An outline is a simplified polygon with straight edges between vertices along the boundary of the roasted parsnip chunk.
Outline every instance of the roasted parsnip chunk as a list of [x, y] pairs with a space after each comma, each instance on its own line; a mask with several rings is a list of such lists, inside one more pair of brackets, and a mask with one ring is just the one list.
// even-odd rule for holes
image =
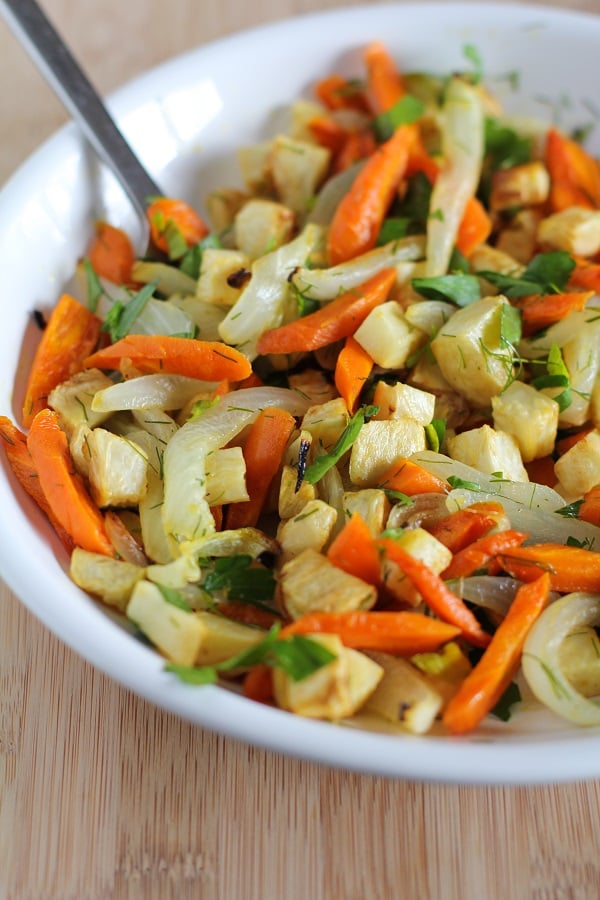
[[332, 565], [327, 558], [314, 550], [308, 549], [284, 565], [280, 571], [279, 586], [280, 601], [288, 614], [293, 620], [313, 611], [338, 612], [371, 608], [376, 600], [376, 591], [372, 586]]
[[337, 635], [308, 635], [336, 655], [335, 659], [300, 681], [294, 681], [285, 671], [275, 669], [273, 679], [275, 699], [280, 707], [307, 717], [337, 720], [353, 715], [376, 688], [383, 675], [383, 669], [379, 664], [360, 652], [345, 647]]

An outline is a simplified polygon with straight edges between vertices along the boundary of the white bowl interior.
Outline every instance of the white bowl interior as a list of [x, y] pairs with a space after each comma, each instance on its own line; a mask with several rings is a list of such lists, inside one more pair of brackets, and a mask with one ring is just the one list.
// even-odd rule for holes
[[[111, 107], [128, 138], [166, 193], [183, 196], [201, 208], [203, 195], [210, 187], [239, 182], [234, 148], [275, 132], [287, 103], [301, 95], [308, 96], [312, 82], [334, 70], [354, 76], [361, 72], [361, 48], [370, 40], [384, 40], [404, 70], [444, 73], [469, 67], [463, 48], [473, 44], [482, 60], [486, 80], [512, 112], [552, 120], [567, 129], [595, 121], [597, 115], [592, 92], [599, 74], [600, 18], [521, 6], [417, 3], [373, 5], [302, 17], [240, 34], [187, 54], [139, 78], [111, 98]], [[515, 783], [567, 780], [600, 775], [600, 734], [595, 730], [573, 729], [547, 712], [523, 713], [508, 723], [487, 724], [472, 737], [458, 740], [442, 737], [417, 738], [365, 732], [302, 719], [252, 703], [222, 688], [190, 688], [165, 675], [161, 658], [130, 635], [106, 610], [78, 590], [66, 576], [67, 559], [46, 520], [18, 487], [2, 455], [0, 482], [0, 570], [4, 579], [42, 621], [85, 658], [131, 689], [192, 721], [258, 744], [335, 765], [393, 776], [466, 782]], [[3, 326], [0, 333], [0, 412], [18, 422], [25, 376], [38, 335], [30, 317], [33, 309], [49, 310], [67, 284], [91, 234], [94, 219], [104, 217], [138, 237], [138, 229], [129, 205], [113, 177], [100, 169], [72, 124], [63, 129], [27, 161], [1, 192], [0, 268], [3, 282]], [[589, 146], [600, 152], [600, 137], [593, 130]]]

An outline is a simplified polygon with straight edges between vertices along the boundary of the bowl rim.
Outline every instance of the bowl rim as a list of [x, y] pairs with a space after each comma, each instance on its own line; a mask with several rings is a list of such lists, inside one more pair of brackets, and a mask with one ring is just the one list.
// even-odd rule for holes
[[[401, 737], [340, 728], [332, 741], [332, 724], [302, 719], [280, 710], [263, 707], [220, 687], [196, 688], [177, 683], [164, 671], [162, 658], [113, 623], [105, 610], [89, 598], [82, 606], [80, 617], [91, 630], [90, 638], [82, 646], [81, 627], [63, 616], [58, 623], [52, 609], [39, 600], [39, 572], [35, 567], [21, 568], [18, 539], [4, 524], [3, 516], [0, 533], [6, 540], [1, 551], [2, 577], [20, 599], [48, 628], [81, 657], [124, 686], [163, 709], [215, 732], [290, 756], [365, 773], [448, 783], [493, 784], [528, 784], [572, 781], [599, 776], [600, 764], [593, 761], [600, 742], [599, 732], [583, 730], [574, 737], [557, 735], [512, 741], [496, 737], [465, 741], [459, 738]], [[600, 17], [591, 13], [509, 2], [480, 4], [475, 0], [452, 3], [429, 0], [404, 4], [377, 3], [305, 13], [239, 31], [184, 52], [137, 75], [107, 97], [108, 107], [119, 121], [137, 104], [139, 96], [159, 81], [168, 91], [198, 58], [209, 64], [211, 57], [235, 50], [236, 45], [285, 33], [302, 23], [320, 25], [362, 16], [388, 16], [468, 14], [472, 18], [506, 23], [539, 17], [549, 24], [600, 29]], [[39, 146], [5, 183], [0, 192], [0, 204], [22, 192], [22, 184], [33, 170], [62, 153], [66, 141], [81, 141], [76, 124], [68, 122]], [[540, 747], [557, 746], [559, 751], [540, 763]], [[10, 479], [0, 478], [0, 496], [9, 497]], [[17, 493], [14, 498], [15, 508], [28, 502]], [[109, 652], [102, 638], [110, 636]], [[29, 517], [39, 517], [36, 510]]]

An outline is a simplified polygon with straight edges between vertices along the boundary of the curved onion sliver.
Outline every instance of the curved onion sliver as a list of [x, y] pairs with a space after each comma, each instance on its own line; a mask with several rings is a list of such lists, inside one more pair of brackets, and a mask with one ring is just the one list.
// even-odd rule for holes
[[162, 510], [163, 527], [174, 555], [179, 555], [182, 543], [204, 539], [215, 532], [215, 524], [206, 497], [206, 456], [225, 445], [256, 419], [261, 409], [273, 406], [285, 408], [294, 416], [304, 415], [310, 402], [297, 392], [288, 389], [271, 387], [259, 387], [239, 390], [223, 396], [216, 405], [209, 408], [199, 417], [184, 424], [169, 441], [163, 455], [164, 499]]
[[557, 515], [557, 510], [565, 506], [565, 499], [550, 487], [532, 482], [514, 482], [482, 473], [474, 468], [444, 455], [430, 451], [424, 451], [412, 455], [411, 459], [439, 477], [444, 478], [456, 476], [477, 488], [460, 487], [453, 490], [445, 497], [449, 512], [480, 502], [495, 500], [501, 502], [510, 520], [511, 527], [527, 533], [529, 542], [565, 542], [572, 537], [594, 550], [600, 549], [600, 528], [582, 520]]
[[451, 580], [447, 584], [454, 593], [471, 603], [488, 609], [504, 617], [512, 602], [521, 583], [514, 578], [503, 576], [492, 576], [485, 575], [465, 577]]
[[585, 697], [575, 689], [563, 674], [560, 663], [560, 648], [563, 641], [570, 633], [585, 626], [600, 625], [600, 595], [580, 592], [564, 596], [550, 605], [541, 615], [530, 631], [523, 649], [522, 668], [526, 681], [537, 699], [563, 718], [578, 725], [600, 725], [600, 704]]
[[416, 273], [414, 269], [417, 261], [423, 258], [425, 243], [423, 236], [417, 235], [393, 241], [332, 267], [319, 269], [315, 268], [299, 267], [291, 277], [293, 284], [305, 297], [321, 301], [331, 301], [342, 293], [357, 287], [386, 268], [396, 267], [398, 281], [407, 281]]

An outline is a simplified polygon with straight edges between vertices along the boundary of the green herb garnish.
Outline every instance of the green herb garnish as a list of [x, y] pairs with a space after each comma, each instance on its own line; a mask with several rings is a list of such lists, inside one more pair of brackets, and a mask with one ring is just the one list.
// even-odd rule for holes
[[192, 612], [192, 609], [184, 598], [180, 591], [158, 583], [156, 585], [166, 602], [186, 612]]
[[464, 307], [479, 299], [481, 295], [479, 282], [476, 277], [468, 274], [457, 273], [433, 277], [414, 278], [411, 283], [413, 288], [420, 294], [428, 299], [440, 300], [448, 300], [460, 307]]
[[92, 313], [96, 312], [100, 298], [104, 295], [104, 290], [102, 284], [89, 259], [85, 258], [83, 261], [83, 266], [86, 276], [87, 306]]
[[478, 483], [463, 479], [458, 476], [451, 476], [446, 479], [452, 489], [461, 489], [481, 492], [482, 489]]
[[232, 657], [225, 661], [214, 666], [188, 667], [170, 663], [165, 666], [166, 670], [174, 674], [187, 684], [200, 685], [216, 683], [219, 673], [240, 669], [247, 669], [259, 664], [265, 664], [271, 667], [284, 670], [293, 681], [300, 681], [337, 658], [333, 653], [320, 643], [305, 636], [295, 635], [285, 639], [279, 639], [280, 624], [275, 624], [263, 639], [250, 649]]
[[468, 61], [473, 65], [473, 71], [469, 74], [473, 84], [479, 84], [483, 79], [483, 64], [481, 56], [477, 48], [472, 44], [470, 43], [463, 46], [463, 54]]
[[304, 479], [312, 484], [317, 483], [326, 473], [329, 469], [333, 467], [350, 448], [356, 439], [366, 419], [376, 415], [379, 410], [378, 406], [366, 406], [360, 408], [351, 418], [333, 447], [330, 451], [317, 457], [306, 469]]
[[514, 307], [509, 304], [502, 304], [500, 311], [500, 341], [506, 347], [513, 348], [521, 341], [522, 327], [521, 313], [518, 308]]
[[191, 247], [187, 247], [179, 263], [179, 269], [192, 278], [197, 279], [200, 275], [203, 254], [206, 249], [221, 249], [223, 245], [221, 240], [217, 234], [211, 233]]
[[583, 502], [583, 498], [582, 498], [556, 510], [555, 509], [555, 513], [564, 517], [571, 518], [579, 518], [579, 511]]
[[521, 276], [517, 277], [487, 270], [479, 271], [477, 274], [496, 286], [506, 296], [513, 299], [533, 294], [548, 294], [561, 293], [564, 289], [575, 266], [575, 262], [568, 252], [562, 251], [549, 251], [551, 252], [537, 254], [530, 262]]
[[433, 419], [432, 422], [425, 426], [425, 432], [428, 446], [431, 451], [435, 452], [439, 452], [441, 446], [444, 440], [446, 429], [446, 422], [442, 419]]
[[241, 554], [228, 557], [215, 559], [212, 570], [206, 576], [203, 583], [203, 589], [209, 593], [223, 591], [232, 597], [250, 603], [263, 605], [273, 600], [275, 588], [275, 580], [272, 572], [264, 567], [253, 565], [253, 559], [250, 555]]
[[542, 390], [546, 388], [564, 388], [561, 392], [552, 398], [558, 403], [561, 412], [568, 408], [572, 401], [572, 393], [569, 372], [564, 362], [560, 348], [557, 344], [552, 344], [551, 348], [546, 361], [547, 374], [536, 378], [532, 381], [532, 385], [538, 390]]
[[407, 124], [412, 124], [420, 118], [424, 110], [424, 104], [416, 97], [410, 94], [406, 94], [387, 111], [376, 116], [373, 120], [373, 126], [378, 138], [382, 141], [388, 140], [399, 126]]
[[154, 281], [145, 286], [125, 303], [121, 301], [116, 301], [110, 310], [102, 326], [102, 330], [110, 334], [112, 342], [116, 342], [129, 334], [135, 322], [142, 312], [148, 302], [153, 295], [158, 283]]

